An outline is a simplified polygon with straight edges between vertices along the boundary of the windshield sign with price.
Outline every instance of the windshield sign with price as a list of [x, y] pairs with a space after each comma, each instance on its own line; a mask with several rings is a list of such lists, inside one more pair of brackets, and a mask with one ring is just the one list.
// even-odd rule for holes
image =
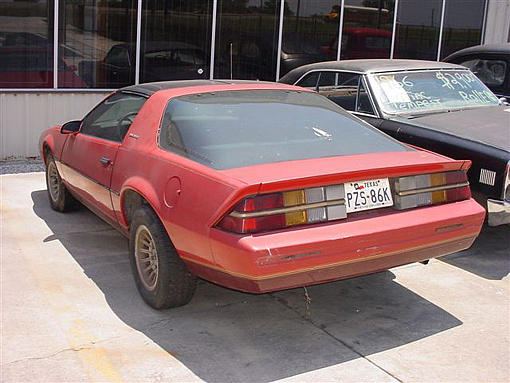
[[354, 212], [390, 206], [392, 206], [393, 202], [389, 183], [387, 178], [379, 179], [362, 181], [350, 182], [344, 184], [345, 190], [345, 195], [346, 209], [347, 213]]
[[413, 114], [431, 111], [437, 111], [494, 105], [498, 105], [499, 100], [473, 73], [467, 70], [428, 70], [430, 71], [398, 72], [370, 75], [369, 80], [376, 99], [381, 109], [387, 114]]

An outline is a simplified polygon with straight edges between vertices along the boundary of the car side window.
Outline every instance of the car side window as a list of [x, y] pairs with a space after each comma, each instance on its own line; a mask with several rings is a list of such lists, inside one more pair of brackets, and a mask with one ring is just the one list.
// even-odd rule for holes
[[319, 94], [324, 95], [343, 108], [349, 111], [356, 111], [356, 103], [359, 79], [360, 79], [360, 74], [355, 73], [326, 71], [320, 73], [320, 76], [318, 80], [318, 90]]
[[319, 76], [319, 72], [311, 72], [304, 76], [300, 81], [295, 84], [298, 86], [304, 87], [306, 88], [315, 89], [317, 85], [317, 83]]
[[109, 97], [100, 104], [85, 117], [82, 123], [80, 133], [116, 142], [121, 142], [138, 112], [145, 102], [146, 98], [142, 96], [118, 92]]
[[489, 86], [502, 86], [505, 80], [505, 77], [507, 66], [506, 62], [502, 60], [492, 59], [471, 58], [471, 59], [460, 62], [460, 64], [468, 68], [484, 83]]
[[373, 115], [375, 115], [374, 109], [373, 108], [367, 91], [365, 85], [364, 81], [361, 79], [360, 80], [358, 98], [356, 109], [357, 112]]
[[105, 60], [107, 64], [115, 66], [122, 68], [130, 67], [130, 62], [129, 55], [127, 49], [118, 46], [114, 46], [110, 51], [107, 56]]

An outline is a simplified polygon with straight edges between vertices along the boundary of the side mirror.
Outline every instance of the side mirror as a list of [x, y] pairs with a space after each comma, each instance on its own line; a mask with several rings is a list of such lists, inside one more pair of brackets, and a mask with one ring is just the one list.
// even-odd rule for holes
[[60, 133], [63, 134], [67, 134], [76, 133], [80, 130], [81, 124], [81, 120], [75, 120], [66, 123], [61, 126]]

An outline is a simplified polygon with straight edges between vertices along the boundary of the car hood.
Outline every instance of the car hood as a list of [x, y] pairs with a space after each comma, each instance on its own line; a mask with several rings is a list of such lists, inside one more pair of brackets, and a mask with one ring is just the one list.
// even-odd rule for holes
[[415, 125], [428, 129], [446, 133], [490, 146], [510, 152], [510, 106], [497, 105], [499, 106], [482, 107], [435, 114], [431, 114], [410, 118], [397, 117], [389, 119]]

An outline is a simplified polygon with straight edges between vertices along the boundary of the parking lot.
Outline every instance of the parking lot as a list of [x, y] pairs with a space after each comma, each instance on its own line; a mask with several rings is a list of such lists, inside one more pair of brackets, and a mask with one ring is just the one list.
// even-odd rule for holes
[[510, 382], [510, 247], [509, 227], [485, 228], [471, 249], [423, 264], [413, 264], [372, 275], [307, 288], [311, 301], [307, 306], [303, 288], [262, 295], [244, 294], [201, 281], [191, 303], [181, 308], [158, 312], [148, 307], [136, 291], [128, 260], [127, 240], [85, 208], [63, 215], [49, 209], [43, 172], [1, 176], [1, 301], [2, 312], [1, 369], [3, 382], [112, 381], [186, 382], [203, 380], [208, 382], [327, 381], [351, 381], [454, 382], [467, 381]]

